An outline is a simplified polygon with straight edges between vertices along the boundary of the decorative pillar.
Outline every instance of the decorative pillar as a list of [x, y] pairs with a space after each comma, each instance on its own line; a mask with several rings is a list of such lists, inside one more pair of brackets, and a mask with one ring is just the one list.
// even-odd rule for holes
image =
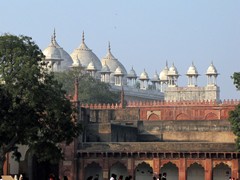
[[186, 180], [186, 176], [187, 178], [186, 173], [186, 159], [184, 158], [180, 158], [179, 162], [180, 161], [179, 165], [180, 163], [179, 170], [179, 180]]
[[132, 179], [135, 180], [134, 171], [135, 165], [134, 167], [134, 162], [133, 158], [128, 158], [127, 167], [129, 177], [130, 175], [134, 178]]
[[206, 159], [205, 162], [205, 180], [212, 180], [212, 159]]
[[239, 159], [232, 159], [231, 162], [232, 162], [232, 166], [231, 170], [232, 178], [236, 178], [235, 179], [239, 178], [238, 169], [239, 169], [238, 160]]
[[110, 168], [109, 165], [109, 161], [108, 157], [102, 159], [102, 164], [103, 176], [103, 180], [109, 180], [109, 172]]
[[153, 170], [154, 174], [158, 176], [160, 172], [160, 159], [158, 158], [153, 158]]

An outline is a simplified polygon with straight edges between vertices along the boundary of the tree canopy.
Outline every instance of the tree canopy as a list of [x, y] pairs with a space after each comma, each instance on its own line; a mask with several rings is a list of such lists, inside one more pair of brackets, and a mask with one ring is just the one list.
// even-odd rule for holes
[[[240, 150], [240, 104], [236, 106], [235, 110], [231, 111], [230, 110], [229, 117], [229, 121], [231, 122], [233, 133], [235, 134], [237, 138], [236, 139], [236, 145], [239, 152]], [[234, 84], [238, 91], [239, 89], [240, 91], [240, 72], [235, 72], [232, 77], [233, 81]]]
[[62, 85], [56, 81], [51, 73], [47, 73], [43, 61], [44, 56], [38, 46], [34, 43], [30, 37], [24, 36], [17, 36], [9, 34], [0, 35], [0, 163], [0, 174], [2, 174], [2, 168], [6, 153], [16, 150], [16, 145], [20, 144], [29, 146], [33, 151], [39, 161], [58, 160], [62, 157], [61, 149], [58, 143], [63, 142], [69, 143], [72, 142], [73, 138], [78, 136], [80, 132], [80, 127], [78, 123], [73, 120], [73, 109], [69, 99], [66, 98], [66, 92], [62, 89]]
[[74, 92], [74, 84], [75, 78], [78, 78], [79, 86], [79, 98], [80, 102], [85, 104], [96, 103], [118, 103], [120, 99], [120, 94], [116, 92], [113, 92], [109, 89], [111, 89], [110, 85], [92, 77], [87, 73], [83, 72], [82, 68], [78, 69], [72, 69], [62, 72], [55, 72], [55, 77], [59, 82], [63, 84], [63, 88], [69, 93], [67, 94], [73, 94]]

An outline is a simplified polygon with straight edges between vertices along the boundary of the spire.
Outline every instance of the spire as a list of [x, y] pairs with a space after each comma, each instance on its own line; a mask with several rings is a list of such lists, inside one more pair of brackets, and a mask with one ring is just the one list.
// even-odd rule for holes
[[108, 52], [110, 53], [111, 52], [111, 48], [110, 41], [108, 43]]
[[54, 38], [55, 37], [51, 36], [51, 44], [54, 45]]
[[84, 32], [83, 30], [82, 37], [82, 43], [84, 43], [85, 39]]
[[56, 32], [54, 27], [53, 38], [53, 40], [56, 40]]
[[166, 59], [166, 67], [168, 67], [168, 61]]

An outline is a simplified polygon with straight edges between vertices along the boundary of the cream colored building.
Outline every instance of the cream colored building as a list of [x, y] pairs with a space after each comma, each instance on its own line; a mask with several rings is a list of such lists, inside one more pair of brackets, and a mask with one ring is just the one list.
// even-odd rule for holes
[[50, 71], [63, 71], [72, 67], [84, 67], [86, 71], [93, 77], [111, 85], [113, 91], [120, 91], [124, 86], [126, 100], [136, 101], [151, 100], [180, 101], [184, 100], [187, 101], [220, 101], [220, 90], [216, 82], [218, 73], [212, 62], [206, 72], [207, 79], [206, 86], [200, 88], [197, 84], [197, 80], [199, 75], [197, 69], [193, 63], [190, 66], [186, 74], [187, 78], [187, 86], [179, 86], [178, 79], [180, 75], [174, 64], [169, 68], [167, 62], [166, 65], [159, 74], [157, 72], [153, 73], [153, 77], [149, 77], [148, 73], [145, 70], [138, 76], [133, 68], [133, 66], [128, 73], [125, 67], [112, 53], [110, 43], [109, 43], [106, 55], [100, 60], [94, 52], [86, 46], [84, 32], [82, 35], [82, 41], [78, 47], [69, 55], [56, 41], [55, 29], [49, 45], [43, 52], [46, 57], [45, 59], [48, 63]]

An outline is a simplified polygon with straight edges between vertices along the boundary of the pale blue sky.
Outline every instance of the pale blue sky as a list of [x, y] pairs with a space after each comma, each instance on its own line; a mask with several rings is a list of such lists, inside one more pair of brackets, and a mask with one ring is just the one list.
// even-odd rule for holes
[[179, 86], [186, 86], [187, 80], [185, 75], [188, 68], [193, 61], [201, 75], [198, 80], [198, 86], [204, 86], [207, 84], [205, 73], [212, 60], [220, 75], [218, 78], [218, 84], [221, 90], [221, 99], [240, 99], [240, 92], [237, 92], [230, 77], [235, 72], [240, 71], [240, 0], [83, 0], [18, 0], [2, 0], [0, 3], [0, 35], [6, 32], [18, 35], [21, 34], [31, 36], [41, 49], [46, 48], [49, 43], [54, 27], [56, 28], [58, 42], [68, 53], [72, 52], [74, 48], [78, 47], [81, 41], [82, 31], [84, 30], [86, 43], [100, 59], [106, 54], [108, 42], [110, 40], [113, 55], [124, 65], [128, 72], [133, 66], [137, 73], [139, 75], [145, 68], [151, 78], [156, 70], [159, 73], [164, 67], [167, 60], [170, 67], [173, 62], [181, 75], [179, 79]]

